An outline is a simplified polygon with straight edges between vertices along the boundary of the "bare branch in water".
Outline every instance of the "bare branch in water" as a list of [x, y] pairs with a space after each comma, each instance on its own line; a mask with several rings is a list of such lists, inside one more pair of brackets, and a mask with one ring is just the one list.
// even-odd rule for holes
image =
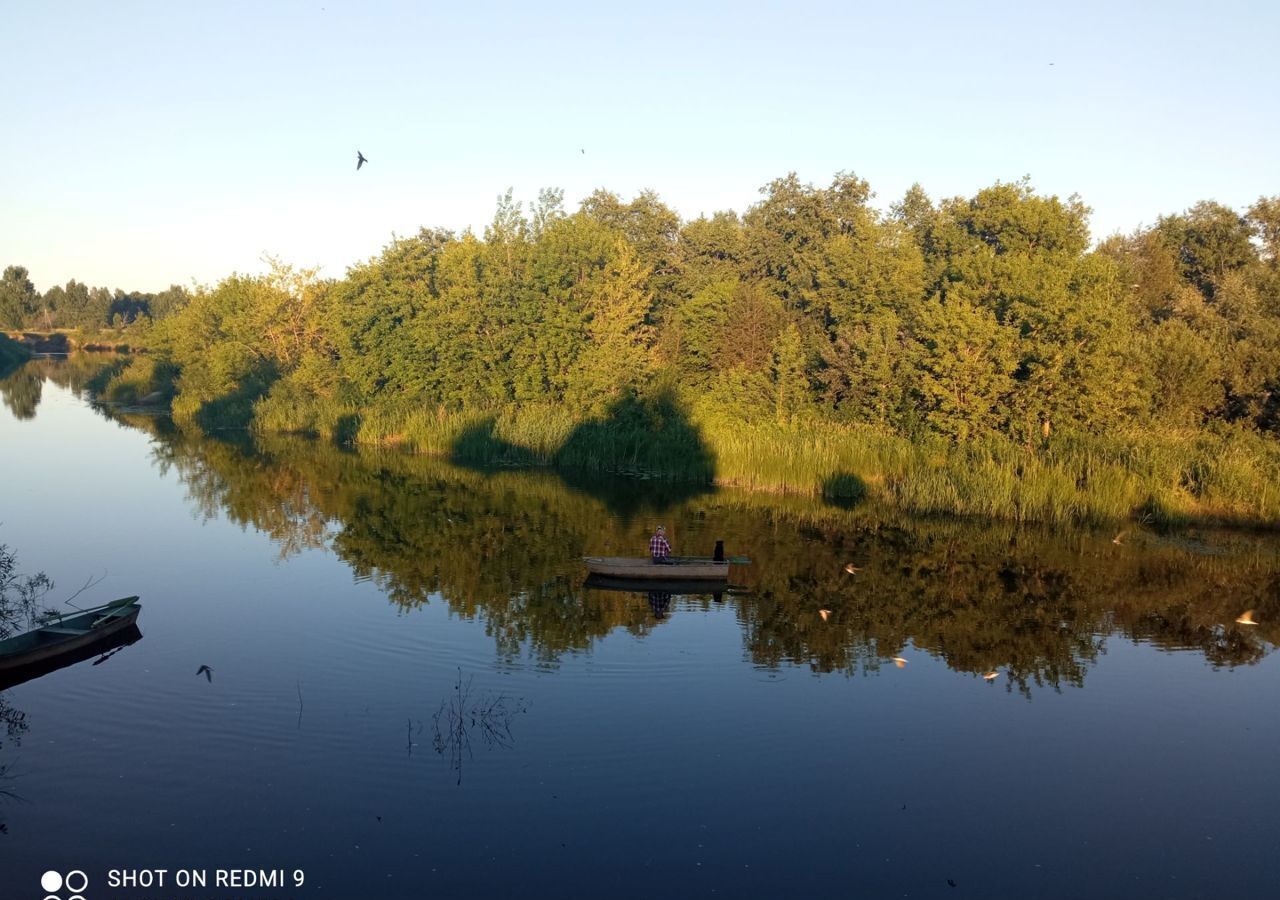
[[84, 585], [64, 601], [64, 604], [71, 605], [71, 601], [85, 591], [102, 582], [108, 576], [104, 570], [104, 574], [96, 579], [91, 576]]
[[473, 702], [471, 698], [473, 676], [468, 676], [464, 682], [460, 668], [452, 694], [443, 701], [433, 717], [434, 735], [433, 746], [437, 753], [449, 757], [451, 769], [457, 773], [457, 784], [461, 784], [463, 762], [474, 757], [471, 741], [472, 732], [476, 732], [488, 747], [510, 748], [514, 743], [511, 726], [515, 716], [527, 711], [527, 704], [520, 698], [510, 699], [504, 694], [486, 694]]

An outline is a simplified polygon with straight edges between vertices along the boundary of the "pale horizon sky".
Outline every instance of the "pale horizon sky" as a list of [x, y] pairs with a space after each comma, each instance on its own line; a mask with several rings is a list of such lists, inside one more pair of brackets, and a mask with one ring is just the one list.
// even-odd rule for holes
[[[568, 209], [601, 186], [628, 198], [650, 187], [687, 220], [722, 209], [746, 210], [766, 183], [791, 171], [817, 185], [844, 169], [868, 180], [885, 209], [917, 180], [935, 200], [1028, 175], [1040, 194], [1079, 195], [1091, 207], [1094, 238], [1131, 230], [1208, 198], [1242, 210], [1260, 196], [1280, 194], [1279, 7], [1254, 3], [901, 3], [652, 3], [619, 11], [592, 3], [442, 4], [318, 0], [302, 3], [8, 3], [4, 11], [9, 86], [0, 96], [0, 265], [23, 264], [40, 291], [73, 278], [95, 286], [150, 291], [262, 270], [264, 253], [335, 276], [421, 226], [482, 230], [509, 186], [526, 206], [542, 187], [563, 187]], [[357, 148], [370, 162], [355, 172]]]

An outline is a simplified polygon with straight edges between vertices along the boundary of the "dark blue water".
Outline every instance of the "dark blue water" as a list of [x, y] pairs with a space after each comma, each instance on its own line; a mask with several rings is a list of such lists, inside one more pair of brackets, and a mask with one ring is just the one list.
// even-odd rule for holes
[[[67, 388], [46, 380], [33, 417], [0, 406], [0, 541], [55, 579], [54, 603], [96, 578], [77, 605], [140, 594], [142, 639], [96, 666], [86, 661], [6, 690], [0, 700], [19, 724], [0, 740], [8, 800], [0, 800], [0, 897], [43, 897], [41, 873], [83, 870], [89, 898], [632, 897], [1274, 897], [1271, 861], [1280, 846], [1280, 721], [1275, 542], [1261, 535], [1138, 536], [1119, 548], [1106, 536], [878, 519], [877, 514], [717, 493], [664, 499], [644, 484], [571, 486], [550, 472], [484, 473], [295, 444], [275, 448], [181, 438], [154, 419], [111, 420]], [[660, 597], [583, 588], [581, 554], [634, 550], [657, 519], [696, 551], [718, 536], [757, 561], [728, 595]], [[215, 869], [286, 870], [289, 886], [239, 890], [212, 887]], [[168, 869], [166, 888], [111, 888], [110, 870]], [[173, 888], [175, 869], [208, 870], [210, 888]], [[449, 726], [458, 686], [469, 689], [458, 729]], [[1262, 625], [1233, 624], [1247, 605]]]

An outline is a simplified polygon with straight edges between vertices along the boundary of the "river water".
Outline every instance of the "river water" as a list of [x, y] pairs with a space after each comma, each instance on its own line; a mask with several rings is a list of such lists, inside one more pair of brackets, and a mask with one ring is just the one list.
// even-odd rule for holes
[[[889, 511], [644, 481], [591, 479], [547, 470], [480, 471], [389, 452], [351, 452], [303, 439], [193, 438], [156, 416], [97, 409], [84, 397], [79, 364], [40, 360], [0, 384], [0, 542], [56, 581], [55, 605], [92, 580], [75, 605], [141, 595], [140, 639], [111, 653], [45, 674], [0, 692], [0, 897], [44, 897], [43, 872], [84, 872], [86, 898], [713, 897], [1268, 897], [1276, 892], [1271, 863], [1280, 847], [1280, 661], [1280, 543], [1271, 535], [1230, 532], [1073, 531], [905, 517]], [[642, 554], [654, 524], [665, 523], [677, 552], [709, 553], [716, 539], [752, 559], [720, 594], [602, 590], [584, 584], [583, 554]], [[216, 870], [282, 871], [283, 886], [216, 888]], [[166, 869], [164, 887], [127, 887], [129, 872]], [[180, 870], [205, 875], [208, 887], [175, 887]], [[1235, 623], [1250, 608], [1258, 626]]]

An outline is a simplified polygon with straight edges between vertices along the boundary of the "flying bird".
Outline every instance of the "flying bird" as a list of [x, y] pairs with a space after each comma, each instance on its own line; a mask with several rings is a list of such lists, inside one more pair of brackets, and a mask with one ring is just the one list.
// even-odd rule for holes
[[1253, 619], [1253, 610], [1247, 610], [1235, 620], [1237, 624], [1255, 626], [1259, 624]]
[[828, 621], [831, 611], [827, 609], [820, 609], [819, 614], [823, 621]]
[[1122, 530], [1113, 538], [1112, 543], [1118, 545], [1122, 544], [1124, 540], [1128, 533], [1128, 530]]
[[861, 567], [856, 567], [853, 563], [849, 563], [844, 566], [844, 571], [849, 574], [856, 574], [862, 570]]
[[211, 683], [212, 679], [212, 672], [210, 667], [206, 665], [201, 665], [196, 672], [198, 676], [202, 674], [205, 675], [206, 679]]
[[898, 668], [904, 668], [908, 662], [905, 658], [899, 657], [893, 657], [892, 660]]
[[357, 164], [357, 172], [362, 166], [362, 165], [368, 161], [359, 150], [357, 152], [358, 159]]
[[999, 675], [998, 671], [991, 671], [983, 675], [984, 680], [989, 681], [995, 680]]

